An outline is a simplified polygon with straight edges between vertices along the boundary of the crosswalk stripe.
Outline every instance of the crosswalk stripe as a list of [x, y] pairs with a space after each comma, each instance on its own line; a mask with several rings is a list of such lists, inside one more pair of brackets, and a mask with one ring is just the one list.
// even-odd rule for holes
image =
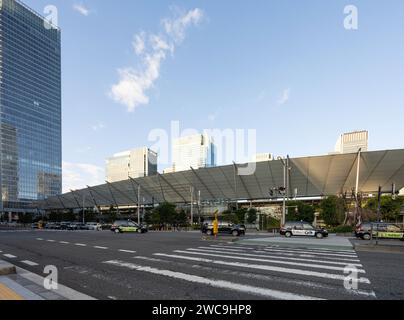
[[[317, 252], [332, 253], [352, 254], [356, 254], [355, 250], [347, 250], [343, 249], [343, 250], [339, 249], [337, 250], [333, 249], [321, 248], [302, 248], [284, 247], [284, 249], [287, 249], [293, 251], [301, 251], [301, 250]], [[212, 247], [218, 247], [234, 249], [236, 249], [257, 250], [258, 248], [265, 249], [280, 249], [282, 248], [278, 245], [274, 246], [259, 246], [254, 248], [245, 246], [225, 245], [209, 245]]]
[[[308, 251], [299, 251], [299, 253], [304, 254], [302, 253], [307, 254], [323, 256], [343, 257], [346, 258], [357, 258], [357, 255], [355, 254], [348, 254], [350, 255], [344, 254], [325, 253], [312, 252]], [[264, 251], [275, 252], [279, 252], [294, 253], [296, 254], [297, 252], [295, 251], [279, 249], [264, 249]]]
[[[313, 251], [314, 250], [304, 248], [304, 249], [282, 248], [263, 247], [261, 248], [251, 249], [254, 250], [260, 250], [273, 251], [282, 252], [297, 253], [301, 253], [317, 255], [325, 255], [347, 257], [357, 257], [356, 253], [355, 252], [345, 253], [340, 253], [337, 251], [325, 251], [327, 252]], [[233, 251], [239, 251], [243, 248], [237, 249], [233, 249], [233, 247], [227, 246], [220, 246], [216, 245], [215, 247], [225, 248], [225, 249]]]
[[[178, 259], [188, 260], [214, 264], [231, 266], [238, 267], [261, 270], [278, 272], [283, 273], [294, 274], [306, 276], [310, 276], [344, 281], [346, 278], [344, 275], [325, 273], [314, 271], [290, 268], [278, 267], [274, 266], [262, 265], [251, 264], [238, 262], [231, 262], [219, 260], [215, 260], [196, 257], [192, 257], [179, 255], [172, 255], [161, 253], [155, 253], [154, 256], [160, 256]], [[370, 284], [370, 281], [366, 278], [362, 277], [358, 279], [358, 283], [363, 283]]]
[[136, 251], [130, 250], [119, 249], [118, 251], [126, 253], [136, 253]]
[[27, 260], [22, 261], [20, 262], [30, 266], [38, 266], [38, 264], [34, 262]]
[[[320, 269], [339, 271], [343, 271], [346, 269], [343, 267], [331, 266], [325, 265], [313, 264], [296, 262], [276, 260], [266, 259], [253, 258], [251, 257], [229, 256], [222, 254], [207, 253], [177, 250], [173, 252], [177, 253], [197, 255], [203, 256], [218, 257], [229, 259], [234, 259], [248, 261], [265, 262], [274, 264], [278, 264], [294, 266], [307, 267], [311, 268]], [[357, 269], [358, 273], [367, 273], [362, 269]]]
[[[321, 263], [327, 264], [342, 265], [346, 266], [348, 263], [346, 262], [333, 261], [319, 260], [303, 258], [291, 257], [283, 257], [272, 255], [268, 255], [244, 253], [235, 253], [239, 256], [258, 257], [264, 258], [279, 259], [298, 261], [312, 262]], [[219, 250], [218, 249], [214, 250], [202, 249], [189, 248], [188, 251], [206, 252], [209, 253], [209, 252], [221, 254], [229, 254], [228, 252]], [[363, 267], [363, 265], [359, 263], [350, 263], [348, 264], [353, 265], [357, 267]], [[251, 251], [254, 252], [256, 251]]]
[[336, 287], [330, 284], [305, 280], [299, 280], [291, 278], [274, 275], [255, 273], [225, 269], [209, 266], [204, 266], [197, 264], [191, 264], [184, 262], [173, 261], [168, 259], [154, 258], [142, 256], [136, 256], [132, 258], [155, 263], [163, 263], [173, 265], [177, 268], [182, 270], [187, 267], [192, 269], [206, 271], [212, 274], [218, 275], [220, 274], [232, 276], [239, 279], [243, 278], [267, 281], [272, 284], [275, 282], [301, 287], [303, 286], [309, 289], [333, 290], [333, 291], [343, 295], [348, 294], [356, 297], [361, 296], [376, 298], [375, 292], [371, 290], [348, 290], [341, 286]]
[[234, 290], [255, 295], [285, 300], [324, 300], [322, 299], [313, 297], [275, 290], [263, 288], [240, 284], [222, 280], [212, 279], [184, 273], [161, 269], [124, 262], [118, 260], [104, 261], [103, 263], [128, 268], [132, 270], [141, 271], [186, 281], [214, 287], [218, 288]]
[[[300, 252], [291, 252], [287, 250], [256, 250], [252, 252], [259, 253], [269, 253], [277, 255], [295, 257], [293, 256], [301, 257], [305, 257], [316, 258], [320, 256], [324, 259], [342, 261], [360, 262], [360, 261], [357, 256], [353, 256], [341, 257], [332, 255], [308, 254], [310, 253]], [[240, 253], [245, 252], [245, 251], [237, 249], [232, 249], [227, 251], [237, 253], [240, 252]], [[212, 249], [209, 247], [205, 247], [201, 246], [200, 249]]]
[[5, 257], [10, 258], [12, 259], [17, 258], [17, 257], [11, 254], [3, 254]]

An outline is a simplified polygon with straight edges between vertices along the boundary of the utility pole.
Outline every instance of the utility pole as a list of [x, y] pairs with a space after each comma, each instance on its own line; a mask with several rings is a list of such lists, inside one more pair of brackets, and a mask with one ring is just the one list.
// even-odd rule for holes
[[194, 200], [193, 198], [194, 190], [193, 186], [190, 187], [191, 199], [191, 228], [193, 225], [193, 204]]
[[138, 225], [140, 225], [140, 184], [138, 187], [138, 206], [137, 211], [138, 221]]
[[378, 193], [378, 199], [377, 216], [377, 221], [379, 222], [382, 220], [380, 219], [381, 213], [381, 200], [382, 192], [382, 188], [383, 187], [379, 186]]
[[282, 214], [282, 218], [281, 225], [284, 225], [286, 221], [286, 201], [287, 183], [287, 177], [286, 179], [287, 171], [287, 163], [285, 163], [284, 159], [280, 157], [278, 157], [278, 160], [280, 160], [283, 166], [283, 201]]
[[359, 212], [359, 183], [360, 169], [361, 151], [362, 150], [361, 147], [358, 151], [357, 160], [357, 168], [356, 179], [355, 198], [355, 214], [354, 221], [356, 225], [357, 221], [356, 222]]
[[84, 225], [85, 223], [85, 195], [83, 192], [83, 206], [82, 221]]

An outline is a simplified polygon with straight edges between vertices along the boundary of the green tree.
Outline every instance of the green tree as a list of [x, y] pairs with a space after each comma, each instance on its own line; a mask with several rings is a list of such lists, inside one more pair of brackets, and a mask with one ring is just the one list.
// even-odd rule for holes
[[245, 208], [241, 208], [237, 210], [236, 209], [235, 216], [235, 223], [239, 223], [240, 224], [245, 223], [245, 220], [247, 213], [248, 210]]
[[326, 224], [330, 226], [337, 226], [342, 224], [344, 220], [346, 210], [345, 203], [343, 199], [333, 195], [325, 198], [321, 201], [319, 206], [320, 212], [320, 218], [323, 219]]
[[161, 204], [153, 210], [155, 214], [158, 219], [158, 223], [169, 224], [170, 224], [174, 223], [176, 216], [176, 208], [175, 204], [171, 204], [171, 203], [166, 202]]
[[174, 222], [179, 225], [184, 226], [188, 224], [188, 218], [186, 213], [183, 209], [178, 212], [177, 212], [175, 216], [175, 220]]
[[301, 201], [288, 201], [286, 205], [287, 205], [288, 209], [288, 213], [286, 217], [287, 222], [288, 221], [303, 221], [311, 223], [314, 221], [314, 216], [315, 210], [313, 206], [305, 203]]
[[[384, 195], [381, 199], [381, 207], [380, 209], [383, 221], [391, 221], [395, 222], [399, 219], [401, 210], [401, 205], [404, 204], [404, 198], [400, 197], [395, 199], [390, 195]], [[378, 207], [378, 198], [370, 198], [365, 205], [365, 208], [376, 212]]]
[[248, 210], [247, 217], [247, 222], [250, 224], [252, 224], [256, 223], [257, 219], [257, 210], [254, 208], [252, 208]]

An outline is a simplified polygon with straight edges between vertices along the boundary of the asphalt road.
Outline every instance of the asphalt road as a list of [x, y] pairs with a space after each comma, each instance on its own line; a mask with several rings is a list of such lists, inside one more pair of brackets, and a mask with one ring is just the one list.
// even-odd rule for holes
[[[232, 242], [230, 237], [214, 241], [203, 240], [200, 233], [172, 232], [165, 233], [151, 232], [147, 234], [114, 234], [108, 231], [99, 232], [91, 231], [69, 232], [51, 231], [6, 232], [0, 231], [0, 258], [42, 276], [45, 266], [52, 265], [57, 266], [59, 283], [98, 299], [128, 299], [175, 300], [180, 299], [203, 300], [304, 299], [404, 299], [404, 276], [401, 271], [404, 264], [404, 254], [390, 253], [378, 253], [289, 248], [253, 245], [243, 245]], [[344, 268], [352, 264], [357, 268], [359, 280], [358, 290], [347, 290], [344, 286], [345, 277]]]

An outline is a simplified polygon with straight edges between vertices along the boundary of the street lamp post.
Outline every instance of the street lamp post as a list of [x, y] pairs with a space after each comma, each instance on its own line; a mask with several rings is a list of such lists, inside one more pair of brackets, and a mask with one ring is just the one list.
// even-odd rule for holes
[[194, 202], [193, 198], [194, 190], [193, 186], [190, 187], [191, 199], [191, 228], [193, 225], [193, 214], [194, 216], [193, 207], [193, 200]]
[[84, 225], [85, 223], [85, 200], [86, 198], [84, 192], [83, 194], [83, 210], [82, 221]]
[[138, 187], [138, 206], [137, 211], [138, 221], [138, 225], [140, 225], [140, 184]]
[[283, 200], [282, 215], [282, 219], [281, 224], [284, 225], [286, 221], [286, 203], [287, 181], [286, 177], [287, 173], [287, 163], [285, 163], [284, 159], [280, 157], [278, 157], [278, 161], [279, 159], [282, 163], [283, 167]]

